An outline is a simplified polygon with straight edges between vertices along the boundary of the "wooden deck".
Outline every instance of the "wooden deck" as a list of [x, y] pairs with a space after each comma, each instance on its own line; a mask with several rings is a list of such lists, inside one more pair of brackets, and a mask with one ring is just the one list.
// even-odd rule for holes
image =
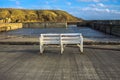
[[63, 55], [60, 55], [60, 49], [58, 48], [47, 48], [44, 53], [46, 54], [42, 55], [39, 55], [39, 45], [0, 45], [0, 80], [120, 80], [120, 45], [98, 45], [96, 46], [92, 45], [88, 45], [84, 46], [84, 54], [79, 54], [78, 48], [71, 46], [66, 47]]

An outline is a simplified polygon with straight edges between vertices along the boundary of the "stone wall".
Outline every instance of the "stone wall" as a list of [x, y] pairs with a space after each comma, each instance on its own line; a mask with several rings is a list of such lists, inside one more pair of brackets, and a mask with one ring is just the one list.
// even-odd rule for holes
[[29, 23], [0, 23], [0, 32], [9, 31], [9, 30], [13, 30], [21, 28], [49, 28], [58, 27], [62, 27], [66, 28], [67, 27], [67, 23], [63, 23], [49, 22], [50, 23], [46, 22], [48, 23], [44, 22], [31, 22]]
[[58, 27], [62, 27], [66, 28], [67, 27], [67, 23], [63, 23], [53, 22], [32, 22], [34, 23], [31, 22], [29, 23], [23, 23], [23, 28], [49, 28]]
[[90, 27], [97, 30], [101, 31], [105, 33], [113, 35], [120, 36], [120, 20], [96, 20], [98, 21], [93, 21], [90, 23]]
[[22, 25], [22, 23], [0, 23], [0, 32], [6, 31], [13, 30], [24, 27]]

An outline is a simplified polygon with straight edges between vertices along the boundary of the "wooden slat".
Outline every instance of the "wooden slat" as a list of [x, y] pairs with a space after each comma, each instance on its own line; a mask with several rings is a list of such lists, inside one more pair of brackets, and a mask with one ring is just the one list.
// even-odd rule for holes
[[62, 37], [62, 39], [80, 39], [80, 37], [75, 37], [77, 36], [73, 37], [74, 36], [70, 37], [66, 36], [68, 37]]
[[65, 41], [67, 40], [61, 42], [64, 44], [79, 44], [81, 42], [79, 41], [75, 40], [71, 40], [67, 41], [69, 40]]
[[47, 33], [48, 34], [43, 34], [41, 35], [48, 36], [59, 36], [61, 34], [57, 34]]
[[[69, 36], [65, 37], [61, 37], [61, 39], [68, 39], [66, 40], [71, 39], [69, 40], [74, 39], [72, 40], [77, 39], [78, 39], [79, 41], [80, 37], [75, 37], [77, 36], [73, 37], [74, 36], [70, 37], [72, 36], [68, 37]], [[51, 36], [47, 37], [43, 37], [43, 39], [60, 39], [60, 37], [54, 37]]]
[[57, 41], [53, 40], [55, 41], [50, 40], [52, 41], [47, 40], [49, 41], [44, 41], [43, 44], [60, 44], [60, 42], [56, 40]]
[[80, 35], [82, 34], [80, 33], [65, 33], [60, 35], [64, 36], [69, 35], [69, 36]]
[[60, 39], [60, 37], [54, 37], [48, 36], [50, 37], [43, 37], [44, 40], [49, 39]]

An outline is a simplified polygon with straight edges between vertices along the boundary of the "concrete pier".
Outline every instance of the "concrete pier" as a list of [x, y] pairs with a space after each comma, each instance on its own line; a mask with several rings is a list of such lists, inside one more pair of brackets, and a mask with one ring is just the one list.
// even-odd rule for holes
[[39, 46], [37, 45], [0, 45], [0, 80], [119, 80], [120, 78], [120, 45], [84, 45], [84, 54], [80, 54], [78, 48], [73, 46], [67, 46], [63, 55], [60, 55], [59, 51], [60, 51], [58, 47], [52, 48], [47, 47], [47, 48], [42, 56], [39, 53]]

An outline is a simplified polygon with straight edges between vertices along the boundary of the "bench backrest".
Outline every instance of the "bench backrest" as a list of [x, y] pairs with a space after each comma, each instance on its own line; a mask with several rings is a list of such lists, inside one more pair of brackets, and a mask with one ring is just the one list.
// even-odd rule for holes
[[82, 38], [81, 40], [82, 36], [81, 33], [64, 33], [66, 34], [61, 34], [61, 43], [66, 44], [77, 44], [81, 43]]
[[44, 44], [62, 44], [60, 43], [65, 44], [76, 44], [81, 43], [82, 39], [82, 37], [81, 33], [64, 33], [62, 34], [41, 34], [40, 37], [40, 42]]
[[42, 43], [45, 44], [60, 44], [60, 34], [41, 34], [40, 37]]

